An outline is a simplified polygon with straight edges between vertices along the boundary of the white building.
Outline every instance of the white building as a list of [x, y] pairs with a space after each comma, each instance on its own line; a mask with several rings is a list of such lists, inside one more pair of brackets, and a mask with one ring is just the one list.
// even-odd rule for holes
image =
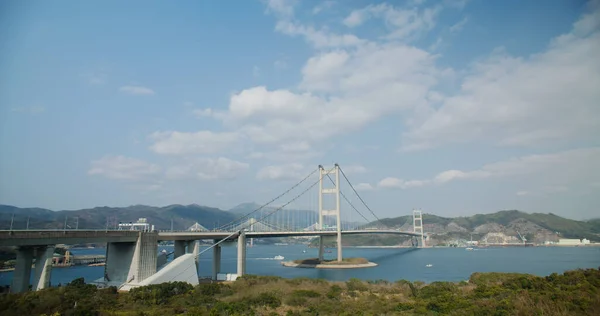
[[559, 240], [558, 245], [573, 246], [580, 245], [582, 244], [581, 240], [577, 239], [566, 239], [562, 238], [560, 239]]
[[146, 218], [139, 218], [137, 222], [123, 223], [119, 223], [118, 226], [118, 230], [125, 230], [144, 231], [148, 232], [154, 230], [154, 225], [151, 225], [148, 223]]

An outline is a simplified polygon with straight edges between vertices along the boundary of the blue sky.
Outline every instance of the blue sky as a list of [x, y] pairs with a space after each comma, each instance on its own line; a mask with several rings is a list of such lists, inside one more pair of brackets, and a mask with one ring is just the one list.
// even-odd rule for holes
[[[452, 1], [270, 1], [60, 1], [1, 1], [0, 10], [0, 203], [26, 207], [38, 206], [57, 210], [102, 206], [200, 204], [227, 209], [244, 202], [270, 200], [320, 165], [340, 164], [368, 204], [381, 217], [407, 215], [415, 206], [435, 215], [453, 216], [517, 209], [529, 212], [550, 212], [576, 219], [600, 217], [600, 23], [599, 1]], [[315, 208], [317, 192], [313, 191], [290, 206]]]

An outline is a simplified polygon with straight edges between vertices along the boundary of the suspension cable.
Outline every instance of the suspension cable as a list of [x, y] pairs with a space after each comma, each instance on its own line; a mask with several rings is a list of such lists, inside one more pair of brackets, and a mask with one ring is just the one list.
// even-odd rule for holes
[[381, 220], [371, 209], [362, 198], [358, 193], [341, 168], [340, 166], [340, 171], [343, 176], [351, 188], [362, 203], [377, 220], [377, 222], [385, 226], [381, 221]]
[[340, 189], [338, 184], [335, 183], [329, 174], [327, 174], [327, 176], [332, 183], [337, 186], [337, 188], [340, 194], [344, 199], [360, 216], [368, 222], [366, 223], [371, 222], [359, 211], [358, 210], [349, 200], [343, 193]]
[[[276, 209], [268, 213], [257, 221], [261, 222], [262, 221], [273, 214], [282, 209], [293, 202], [299, 198], [311, 189], [317, 185], [320, 181], [320, 179], [319, 179], [307, 188], [297, 195], [292, 199], [286, 203], [282, 205]], [[330, 169], [333, 170], [333, 169], [334, 168]], [[246, 228], [241, 228], [244, 229]]]
[[249, 216], [261, 210], [291, 191], [300, 185], [314, 174], [319, 169], [315, 169], [308, 175], [299, 182], [278, 196], [249, 213], [242, 216], [226, 224], [219, 227], [218, 230], [220, 230], [225, 227], [238, 221], [240, 221], [244, 219], [249, 218]]

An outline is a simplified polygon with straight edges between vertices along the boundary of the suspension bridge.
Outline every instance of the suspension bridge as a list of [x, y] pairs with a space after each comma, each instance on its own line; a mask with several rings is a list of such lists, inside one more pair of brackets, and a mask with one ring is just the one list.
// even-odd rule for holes
[[[246, 255], [247, 239], [262, 238], [313, 236], [319, 239], [319, 260], [323, 260], [324, 250], [324, 237], [336, 236], [337, 260], [341, 262], [343, 258], [342, 235], [379, 234], [405, 235], [411, 237], [413, 247], [424, 247], [427, 236], [423, 230], [422, 214], [420, 210], [413, 210], [412, 230], [408, 231], [387, 227], [359, 194], [340, 166], [336, 163], [331, 169], [320, 166], [288, 189], [268, 202], [224, 225], [209, 231], [198, 224], [186, 231], [154, 231], [147, 226], [142, 231], [120, 230], [56, 230], [0, 231], [0, 246], [17, 246], [17, 258], [11, 291], [18, 292], [26, 290], [29, 285], [33, 259], [35, 253], [34, 289], [40, 289], [48, 286], [50, 277], [52, 255], [56, 244], [73, 244], [91, 242], [107, 242], [104, 278], [95, 282], [107, 285], [115, 285], [124, 290], [139, 286], [174, 281], [184, 281], [198, 284], [198, 259], [201, 254], [213, 250], [213, 279], [220, 272], [221, 250], [222, 243], [236, 241], [238, 246], [237, 271], [236, 277], [244, 275], [246, 270]], [[173, 260], [168, 265], [165, 254], [158, 255], [158, 241], [174, 241]], [[300, 206], [303, 196], [309, 200], [307, 211], [290, 211], [287, 206]], [[198, 240], [213, 240], [213, 244], [201, 251]], [[342, 189], [341, 176], [349, 189], [350, 195], [345, 194]], [[312, 205], [315, 189], [318, 193], [316, 205]], [[342, 222], [342, 210], [346, 209], [344, 218]]]

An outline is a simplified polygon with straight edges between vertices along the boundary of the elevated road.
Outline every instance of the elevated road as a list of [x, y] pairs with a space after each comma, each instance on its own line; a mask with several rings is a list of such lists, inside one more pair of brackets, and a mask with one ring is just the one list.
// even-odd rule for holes
[[[73, 230], [0, 230], [0, 246], [30, 246], [60, 244], [105, 243], [112, 242], [136, 242], [139, 235], [139, 231]], [[184, 231], [158, 231], [158, 241], [195, 240], [223, 239], [226, 238], [233, 240], [238, 238], [238, 233], [219, 231], [200, 232]], [[247, 238], [271, 238], [286, 237], [319, 236], [334, 236], [338, 233], [335, 231], [289, 231], [257, 232], [247, 231], [245, 234]], [[399, 230], [354, 230], [350, 231], [342, 231], [342, 235], [375, 234], [387, 234], [402, 235], [420, 237], [420, 233], [397, 231]]]
[[[230, 236], [233, 232], [192, 232], [188, 231], [174, 232], [159, 232], [159, 240], [167, 241], [176, 240], [188, 240], [211, 239], [222, 239]], [[266, 238], [289, 237], [316, 236], [334, 236], [338, 233], [335, 231], [286, 231], [264, 232], [257, 232], [247, 231], [245, 234], [247, 238]], [[353, 230], [351, 231], [341, 231], [342, 235], [375, 234], [388, 234], [414, 236], [422, 236], [418, 233], [410, 232], [405, 232], [397, 230]], [[230, 239], [236, 239], [238, 235], [237, 233], [230, 237]]]
[[44, 245], [67, 244], [99, 243], [118, 242], [136, 242], [139, 236], [139, 232], [135, 231], [87, 230], [11, 230], [0, 230], [0, 246], [37, 246]]

